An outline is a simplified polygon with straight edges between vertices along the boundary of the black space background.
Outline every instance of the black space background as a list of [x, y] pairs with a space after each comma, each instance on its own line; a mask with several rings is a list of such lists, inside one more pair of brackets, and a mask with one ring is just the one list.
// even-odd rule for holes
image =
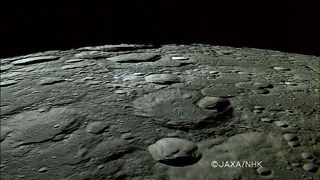
[[263, 48], [307, 54], [320, 55], [319, 39], [320, 7], [307, 1], [296, 2], [292, 1], [264, 1], [260, 0], [248, 2], [240, 1], [209, 1], [195, 0], [191, 1], [173, 0], [139, 0], [123, 1], [119, 0], [113, 1], [107, 0], [102, 2], [96, 2], [92, 1], [71, 3], [51, 1], [24, 1], [1, 4], [0, 9], [0, 47], [0, 57], [7, 57], [42, 51], [58, 49], [67, 49], [85, 46], [93, 46], [107, 44], [134, 43], [152, 43], [156, 44], [173, 43], [206, 43], [216, 45]]

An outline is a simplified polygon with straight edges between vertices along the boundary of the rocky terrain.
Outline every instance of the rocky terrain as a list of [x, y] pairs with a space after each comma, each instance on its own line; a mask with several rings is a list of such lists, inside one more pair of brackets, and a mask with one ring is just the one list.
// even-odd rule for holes
[[[320, 179], [319, 167], [320, 163], [319, 78], [319, 57], [267, 50], [214, 46], [198, 44], [188, 45], [164, 45], [160, 47], [148, 45], [131, 45], [123, 44], [81, 48], [65, 51], [51, 51], [10, 58], [1, 59], [1, 180], [20, 179], [53, 179], [75, 180], [94, 179], [159, 180], [254, 179]], [[231, 161], [261, 161], [261, 167], [215, 167], [213, 162], [221, 163]]]

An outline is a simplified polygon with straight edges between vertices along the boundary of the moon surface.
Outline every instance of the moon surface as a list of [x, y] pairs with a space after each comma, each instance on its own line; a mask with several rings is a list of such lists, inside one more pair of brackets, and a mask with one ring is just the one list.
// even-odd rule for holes
[[319, 179], [320, 148], [319, 93], [320, 57], [269, 50], [246, 48], [238, 48], [200, 44], [182, 45], [171, 44], [159, 46], [123, 44], [81, 48], [63, 51], [59, 50], [35, 53], [23, 56], [1, 59], [1, 179], [64, 179], [68, 180], [85, 179], [164, 179], [204, 180], [212, 179]]

